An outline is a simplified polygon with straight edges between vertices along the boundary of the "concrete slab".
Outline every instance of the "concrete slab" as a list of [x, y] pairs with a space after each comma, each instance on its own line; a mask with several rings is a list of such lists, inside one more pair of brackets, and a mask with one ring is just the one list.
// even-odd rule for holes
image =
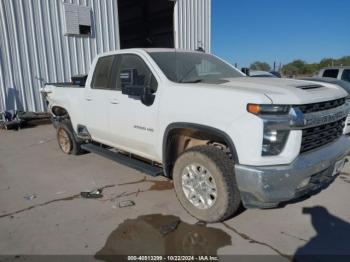
[[[69, 156], [63, 154], [57, 146], [54, 128], [48, 125], [15, 131], [0, 131], [0, 255], [37, 254], [79, 254], [93, 255], [108, 252], [114, 253], [145, 252], [142, 254], [166, 254], [170, 252], [178, 254], [206, 253], [222, 255], [273, 255], [282, 261], [292, 260], [295, 254], [350, 254], [348, 246], [350, 233], [350, 210], [349, 206], [350, 190], [350, 165], [346, 166], [343, 173], [330, 187], [318, 194], [304, 201], [288, 205], [284, 208], [267, 210], [247, 210], [226, 222], [208, 225], [194, 225], [198, 221], [186, 213], [178, 202], [172, 188], [172, 182], [162, 177], [153, 178], [131, 169], [95, 155]], [[80, 192], [105, 186], [103, 199], [84, 199], [79, 196]], [[178, 218], [182, 221], [174, 231], [162, 236], [161, 230], [164, 225], [175, 222]], [[135, 202], [135, 206], [119, 208], [118, 204], [120, 200], [131, 200]], [[30, 200], [24, 198], [31, 195], [36, 196]]]

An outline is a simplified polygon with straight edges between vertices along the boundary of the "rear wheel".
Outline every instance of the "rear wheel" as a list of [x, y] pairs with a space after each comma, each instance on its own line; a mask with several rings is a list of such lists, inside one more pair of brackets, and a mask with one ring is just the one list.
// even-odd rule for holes
[[220, 149], [210, 146], [198, 146], [190, 149], [181, 155], [176, 161], [173, 172], [173, 177], [176, 194], [183, 207], [193, 216], [200, 220], [208, 222], [217, 222], [225, 220], [236, 212], [240, 205], [240, 195], [236, 183], [234, 171], [234, 162]]
[[76, 137], [74, 133], [73, 129], [70, 124], [71, 123], [63, 123], [63, 122], [58, 124], [57, 129], [57, 138], [59, 146], [64, 153], [67, 154], [79, 155], [79, 154], [83, 153], [83, 151], [80, 146], [81, 144]]

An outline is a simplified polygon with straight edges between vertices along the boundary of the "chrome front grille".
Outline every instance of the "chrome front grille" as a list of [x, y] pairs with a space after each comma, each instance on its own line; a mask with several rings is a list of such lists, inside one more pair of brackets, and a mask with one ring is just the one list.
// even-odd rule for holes
[[338, 107], [344, 104], [345, 104], [345, 98], [341, 98], [341, 99], [317, 103], [302, 105], [297, 106], [304, 114], [309, 113], [317, 112], [334, 108]]
[[303, 153], [322, 146], [332, 142], [341, 137], [345, 124], [346, 118], [330, 123], [318, 126], [305, 129], [302, 130], [302, 136], [301, 153]]

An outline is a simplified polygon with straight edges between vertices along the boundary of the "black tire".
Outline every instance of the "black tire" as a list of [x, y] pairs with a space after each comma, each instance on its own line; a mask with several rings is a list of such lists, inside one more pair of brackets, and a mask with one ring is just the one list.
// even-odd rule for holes
[[[61, 150], [66, 154], [79, 155], [84, 153], [85, 151], [81, 148], [81, 144], [82, 144], [76, 137], [73, 129], [70, 122], [70, 121], [65, 120], [67, 121], [61, 122], [59, 122], [57, 126], [57, 138], [58, 144]], [[63, 143], [63, 139], [68, 144]], [[61, 137], [65, 135], [65, 138]]]
[[[212, 146], [200, 146], [189, 149], [185, 152], [176, 160], [173, 171], [173, 178], [175, 190], [178, 199], [181, 204], [188, 213], [198, 219], [210, 223], [223, 221], [233, 215], [237, 211], [240, 206], [241, 200], [235, 177], [234, 168], [234, 161], [231, 159], [221, 150]], [[216, 199], [212, 206], [205, 209], [201, 209], [192, 204], [186, 196], [182, 186], [182, 176], [187, 166], [194, 163], [202, 166], [211, 174], [211, 178], [215, 181], [217, 194]]]

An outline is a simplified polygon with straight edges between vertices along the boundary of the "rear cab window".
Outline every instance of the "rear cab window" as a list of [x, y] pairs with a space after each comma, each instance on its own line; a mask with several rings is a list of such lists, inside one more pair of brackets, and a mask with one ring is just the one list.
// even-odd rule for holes
[[113, 64], [115, 59], [114, 55], [110, 56], [106, 56], [102, 57], [99, 58], [95, 68], [93, 78], [91, 84], [91, 88], [94, 89], [99, 89], [106, 90], [112, 89], [112, 86], [110, 85], [110, 81]]
[[337, 69], [326, 69], [323, 74], [323, 77], [337, 78], [338, 76], [339, 70]]
[[342, 78], [341, 79], [345, 81], [350, 82], [350, 69], [344, 69], [342, 76]]

